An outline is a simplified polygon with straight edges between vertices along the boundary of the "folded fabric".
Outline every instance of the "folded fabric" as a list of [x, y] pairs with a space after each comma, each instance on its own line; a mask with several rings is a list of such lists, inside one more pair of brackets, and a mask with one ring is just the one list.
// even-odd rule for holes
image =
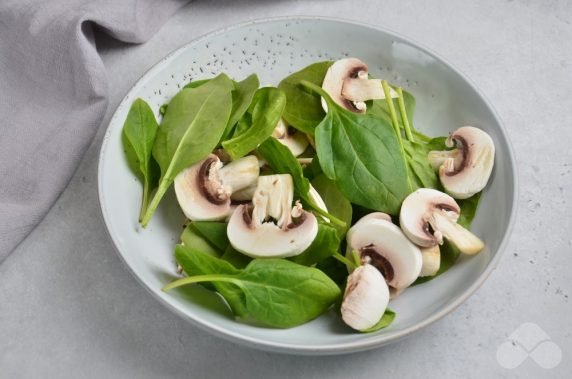
[[139, 43], [149, 39], [172, 14], [190, 0], [3, 0], [0, 6], [0, 114], [2, 118], [0, 125], [0, 263], [4, 260], [17, 245], [41, 220], [66, 186], [97, 129], [107, 108], [108, 84], [104, 67], [95, 47], [93, 30], [96, 26], [119, 40], [132, 43]]

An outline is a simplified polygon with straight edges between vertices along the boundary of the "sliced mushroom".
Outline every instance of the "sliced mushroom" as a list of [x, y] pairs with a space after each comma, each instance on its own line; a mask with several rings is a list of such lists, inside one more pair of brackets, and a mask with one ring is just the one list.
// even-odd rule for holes
[[247, 156], [230, 163], [223, 167], [222, 161], [215, 155], [211, 154], [205, 159], [179, 173], [175, 179], [174, 187], [179, 204], [186, 217], [195, 221], [208, 221], [224, 219], [232, 213], [231, 200], [231, 194], [248, 187], [257, 182], [259, 174], [258, 159], [253, 156]]
[[[366, 64], [357, 58], [345, 58], [337, 61], [330, 66], [325, 75], [322, 87], [332, 98], [332, 100], [341, 106], [355, 113], [365, 113], [367, 107], [364, 101], [376, 99], [385, 99], [385, 95], [381, 83], [381, 79], [368, 79], [368, 68]], [[322, 106], [327, 113], [327, 103], [322, 98]], [[398, 93], [391, 89], [391, 97], [397, 97]]]
[[428, 156], [428, 160], [434, 168], [439, 170], [439, 176], [445, 191], [455, 198], [460, 199], [468, 198], [482, 190], [486, 185], [491, 174], [494, 163], [495, 148], [492, 138], [485, 132], [478, 128], [470, 126], [465, 126], [458, 129], [450, 135], [446, 142], [448, 147], [455, 147], [455, 149], [447, 151], [431, 151]]
[[403, 231], [412, 242], [423, 247], [430, 247], [443, 243], [443, 238], [447, 239], [459, 249], [463, 254], [474, 254], [479, 252], [484, 248], [484, 244], [480, 239], [457, 223], [460, 213], [460, 208], [452, 197], [438, 190], [422, 188], [408, 195], [403, 202], [400, 213], [400, 224]]
[[382, 317], [387, 307], [389, 300], [389, 290], [384, 278], [380, 272], [375, 267], [366, 263], [355, 269], [348, 277], [347, 283], [341, 307], [342, 318], [346, 324], [356, 330], [363, 330], [368, 329], [377, 324]]
[[[327, 207], [324, 201], [318, 191], [311, 185], [310, 184], [310, 189], [308, 193], [309, 198], [311, 199], [318, 208], [327, 213], [328, 211]], [[326, 222], [330, 222], [328, 218], [322, 216], [322, 219], [326, 221]]]
[[304, 134], [294, 129], [288, 127], [282, 119], [280, 119], [273, 132], [272, 137], [276, 138], [279, 142], [286, 146], [292, 153], [296, 157], [300, 155], [305, 151], [309, 144], [308, 140]]
[[252, 200], [252, 205], [239, 205], [231, 217], [227, 229], [227, 235], [232, 246], [238, 251], [255, 258], [272, 257], [288, 257], [298, 255], [308, 248], [315, 238], [318, 231], [318, 224], [314, 215], [304, 210], [298, 201], [292, 208], [293, 194], [293, 185], [291, 175], [278, 175], [260, 176], [258, 180], [258, 186]]
[[391, 218], [392, 217], [387, 214], [382, 212], [373, 212], [364, 216], [358, 220], [354, 226], [366, 221], [374, 219], [387, 221], [391, 223], [392, 222]]
[[434, 246], [421, 249], [422, 259], [422, 266], [421, 270], [420, 277], [434, 276], [438, 271], [440, 267], [441, 257], [439, 245]]
[[408, 287], [417, 279], [421, 270], [422, 262], [421, 252], [402, 232], [399, 227], [384, 218], [371, 217], [359, 221], [347, 232], [348, 252], [357, 251], [362, 260], [369, 256], [370, 263], [380, 271], [386, 280], [388, 285], [398, 290]]

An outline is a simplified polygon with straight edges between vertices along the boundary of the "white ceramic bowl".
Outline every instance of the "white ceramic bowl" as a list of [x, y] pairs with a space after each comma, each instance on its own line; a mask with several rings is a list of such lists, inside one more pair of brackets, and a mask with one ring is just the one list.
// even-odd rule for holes
[[[468, 79], [435, 54], [402, 37], [380, 28], [338, 20], [307, 17], [271, 19], [251, 22], [231, 27], [209, 34], [182, 47], [160, 61], [137, 82], [122, 101], [112, 119], [102, 145], [99, 168], [99, 194], [104, 219], [119, 254], [137, 279], [163, 303], [186, 319], [220, 336], [266, 350], [302, 354], [331, 354], [357, 351], [377, 347], [397, 340], [437, 320], [453, 310], [471, 295], [484, 281], [498, 260], [512, 225], [516, 206], [516, 179], [513, 155], [500, 121], [490, 104]], [[147, 101], [157, 114], [160, 105], [166, 102], [188, 81], [208, 77], [224, 72], [237, 79], [241, 79], [252, 73], [258, 73], [262, 84], [277, 85], [281, 78], [316, 61], [337, 59], [346, 56], [358, 57], [367, 63], [373, 75], [401, 85], [415, 95], [417, 102], [414, 125], [429, 135], [445, 135], [460, 125], [475, 125], [487, 131], [494, 139], [497, 151], [494, 171], [473, 224], [473, 231], [486, 242], [488, 248], [479, 255], [459, 260], [453, 268], [435, 280], [409, 289], [390, 304], [397, 313], [397, 318], [389, 328], [370, 334], [353, 333], [343, 325], [339, 317], [332, 312], [302, 326], [286, 330], [265, 329], [235, 322], [220, 297], [197, 286], [189, 291], [174, 291], [166, 294], [160, 290], [176, 274], [173, 254], [184, 220], [172, 192], [165, 197], [147, 229], [142, 230], [137, 221], [141, 195], [141, 186], [127, 166], [121, 143], [121, 129], [131, 104], [138, 96]]]

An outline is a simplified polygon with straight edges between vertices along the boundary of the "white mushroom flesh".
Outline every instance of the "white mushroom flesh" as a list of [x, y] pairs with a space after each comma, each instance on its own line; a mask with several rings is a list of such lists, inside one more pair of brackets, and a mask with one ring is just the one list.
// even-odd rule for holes
[[304, 134], [300, 132], [296, 131], [291, 131], [282, 119], [280, 119], [272, 134], [272, 137], [276, 138], [278, 141], [289, 149], [295, 157], [301, 155], [307, 148], [309, 144], [308, 140]]
[[422, 268], [419, 277], [435, 276], [438, 271], [440, 267], [441, 257], [439, 245], [437, 245], [430, 247], [421, 249], [422, 259]]
[[259, 177], [257, 189], [252, 200], [253, 206], [247, 205], [240, 205], [230, 218], [227, 230], [227, 234], [231, 244], [237, 251], [252, 257], [288, 257], [298, 255], [308, 248], [315, 238], [318, 231], [318, 224], [314, 215], [302, 209], [301, 204], [297, 203], [292, 207], [293, 193], [292, 179], [290, 175], [271, 175]]
[[389, 290], [384, 278], [378, 270], [367, 263], [355, 269], [348, 277], [347, 283], [341, 307], [342, 318], [347, 325], [356, 330], [365, 330], [370, 328], [377, 324], [382, 317], [387, 307], [389, 300]]
[[[366, 64], [357, 58], [345, 58], [337, 61], [332, 64], [327, 71], [323, 81], [322, 88], [331, 96], [333, 101], [345, 108], [356, 113], [364, 113], [367, 107], [365, 101], [377, 99], [385, 99], [385, 94], [382, 87], [380, 79], [368, 79], [368, 68]], [[327, 113], [327, 102], [322, 98], [322, 106]], [[391, 88], [391, 96], [396, 97], [399, 95]]]
[[474, 254], [484, 249], [484, 243], [472, 233], [457, 223], [460, 213], [460, 208], [452, 197], [442, 192], [433, 189], [422, 188], [407, 196], [402, 205], [400, 213], [400, 224], [403, 231], [412, 242], [423, 247], [430, 247], [443, 243], [443, 238], [447, 239], [464, 254]]
[[362, 260], [366, 257], [372, 259], [370, 263], [378, 269], [384, 276], [389, 286], [399, 290], [410, 286], [417, 278], [421, 270], [422, 262], [421, 252], [402, 232], [400, 228], [384, 219], [373, 218], [357, 222], [347, 233], [348, 249], [348, 254], [355, 250], [359, 253]]
[[470, 126], [465, 126], [458, 129], [450, 135], [447, 141], [447, 146], [457, 148], [447, 151], [433, 151], [429, 153], [428, 160], [434, 168], [438, 167], [440, 180], [447, 193], [458, 199], [466, 199], [481, 191], [486, 185], [490, 177], [494, 163], [495, 148], [491, 137], [481, 129]]
[[179, 173], [173, 182], [178, 202], [183, 212], [188, 219], [198, 221], [205, 221], [222, 220], [229, 216], [232, 212], [230, 196], [234, 191], [242, 189], [257, 182], [259, 172], [258, 163], [256, 157], [248, 156], [224, 166], [216, 155], [211, 154], [205, 160], [201, 161]]

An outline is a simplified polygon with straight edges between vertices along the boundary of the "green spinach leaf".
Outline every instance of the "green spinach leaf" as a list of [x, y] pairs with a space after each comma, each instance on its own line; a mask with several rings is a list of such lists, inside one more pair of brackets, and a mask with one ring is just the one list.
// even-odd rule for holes
[[328, 213], [343, 221], [347, 225], [343, 226], [333, 225], [337, 230], [340, 238], [344, 237], [351, 224], [353, 211], [351, 203], [344, 197], [335, 184], [335, 182], [329, 179], [324, 175], [318, 175], [311, 182], [313, 187], [315, 188], [322, 198], [328, 210]]
[[318, 227], [318, 234], [310, 246], [303, 252], [299, 255], [298, 255], [289, 259], [293, 262], [307, 266], [310, 266], [320, 262], [331, 256], [338, 251], [340, 244], [340, 238], [335, 228], [325, 223], [320, 223]]
[[314, 135], [314, 130], [326, 115], [321, 106], [320, 96], [308, 90], [301, 85], [301, 81], [307, 81], [321, 87], [327, 70], [334, 63], [330, 61], [325, 61], [312, 64], [299, 71], [292, 74], [281, 81], [278, 87], [286, 93], [287, 103], [283, 117], [289, 125], [307, 134]]
[[[203, 269], [210, 268], [211, 272], [207, 274], [192, 275], [185, 270], [190, 276], [176, 281], [166, 286], [165, 291], [187, 284], [209, 282], [213, 283], [219, 292], [227, 301], [233, 311], [238, 310], [237, 316], [245, 321], [276, 328], [288, 328], [302, 324], [315, 318], [327, 310], [341, 296], [341, 292], [337, 285], [323, 273], [317, 269], [301, 265], [282, 259], [253, 259], [245, 269], [238, 270], [225, 261], [203, 254], [199, 259], [207, 261], [199, 263]], [[186, 265], [197, 263], [196, 256], [201, 256], [200, 252], [193, 252], [181, 258], [189, 258], [194, 262], [185, 262]], [[222, 292], [219, 288], [221, 284], [225, 285]], [[229, 292], [226, 286], [235, 287]], [[178, 247], [176, 254], [180, 252]]]
[[182, 233], [180, 238], [183, 245], [190, 247], [194, 249], [199, 250], [207, 254], [213, 256], [218, 257], [223, 253], [214, 245], [195, 227], [194, 223], [189, 223], [185, 228]]
[[372, 327], [367, 329], [361, 330], [361, 332], [365, 333], [369, 333], [377, 331], [387, 327], [388, 326], [392, 323], [396, 316], [395, 312], [388, 308], [387, 308], [384, 313], [382, 317], [377, 324]]
[[258, 145], [268, 138], [272, 133], [281, 117], [286, 104], [286, 98], [283, 92], [277, 88], [269, 87], [265, 87], [256, 91], [252, 104], [252, 125], [242, 133], [228, 140], [222, 142], [222, 146], [234, 160], [239, 158], [256, 149]]
[[123, 127], [122, 140], [124, 149], [129, 166], [143, 184], [143, 194], [139, 220], [141, 220], [148, 206], [151, 191], [155, 188], [159, 175], [159, 170], [157, 164], [152, 156], [152, 147], [155, 140], [158, 128], [158, 124], [152, 111], [148, 104], [142, 99], [136, 99], [130, 109]]
[[[182, 245], [177, 245], [175, 249], [175, 259], [189, 277], [217, 274], [237, 275], [240, 271], [227, 262], [223, 260], [210, 255], [190, 246]], [[213, 282], [211, 283], [204, 283], [206, 288], [211, 289], [214, 287], [218, 293], [222, 295], [236, 316], [246, 318], [248, 314], [246, 308], [244, 295], [238, 287], [230, 283], [224, 282]], [[208, 285], [212, 283], [212, 287]]]
[[153, 149], [153, 155], [161, 169], [161, 177], [158, 189], [150, 204], [142, 221], [144, 228], [148, 223], [160, 201], [178, 173], [207, 156], [217, 145], [224, 131], [229, 118], [232, 104], [231, 98], [232, 82], [226, 75], [222, 74], [197, 88], [185, 89], [179, 92], [171, 101], [157, 134]]
[[235, 249], [229, 244], [221, 258], [231, 264], [235, 267], [241, 269], [246, 267], [250, 262], [254, 259], [239, 252]]
[[226, 141], [230, 135], [231, 136], [236, 125], [245, 114], [251, 104], [259, 86], [259, 80], [256, 74], [252, 74], [242, 81], [240, 82], [234, 82], [234, 89], [232, 92], [232, 109], [230, 117], [224, 133], [220, 141]]
[[403, 200], [412, 190], [407, 173], [406, 159], [401, 152], [400, 145], [393, 127], [382, 119], [369, 115], [361, 115], [353, 113], [342, 108], [332, 101], [328, 94], [320, 88], [308, 82], [303, 83], [324, 97], [328, 104], [328, 112], [326, 116], [316, 129], [316, 141], [318, 158], [325, 175], [335, 182], [342, 194], [351, 202], [379, 211], [395, 215], [397, 214]]
[[220, 251], [224, 252], [230, 243], [227, 236], [227, 223], [221, 222], [199, 221], [195, 221], [190, 223], [213, 245]]

